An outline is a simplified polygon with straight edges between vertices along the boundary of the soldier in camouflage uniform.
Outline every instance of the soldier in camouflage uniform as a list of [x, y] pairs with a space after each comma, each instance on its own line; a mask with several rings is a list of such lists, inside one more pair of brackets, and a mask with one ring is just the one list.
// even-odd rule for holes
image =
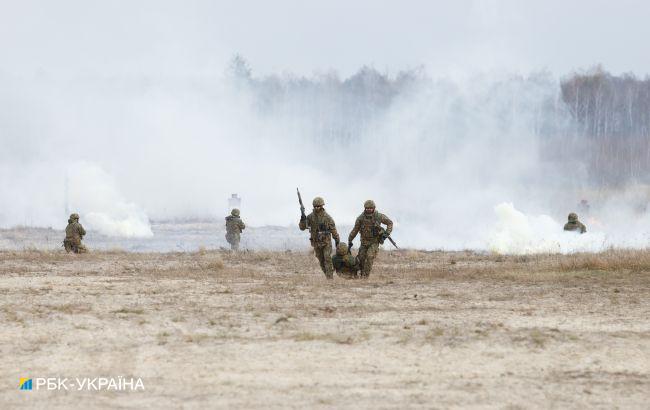
[[578, 219], [578, 215], [577, 214], [572, 212], [568, 216], [568, 221], [564, 226], [564, 230], [567, 231], [579, 231], [580, 235], [586, 232], [586, 226], [579, 221]]
[[87, 253], [87, 248], [80, 242], [86, 234], [86, 232], [83, 227], [79, 222], [79, 215], [76, 213], [74, 213], [69, 216], [68, 224], [65, 230], [66, 236], [63, 243], [66, 252], [83, 253]]
[[240, 210], [235, 208], [231, 210], [231, 215], [225, 218], [226, 222], [226, 238], [227, 242], [231, 245], [231, 250], [235, 251], [239, 250], [239, 245], [242, 231], [245, 229], [245, 225], [240, 217]]
[[332, 258], [332, 264], [338, 276], [349, 279], [356, 278], [360, 269], [360, 265], [357, 258], [348, 252], [348, 246], [342, 242], [336, 246], [336, 254]]
[[[359, 249], [358, 258], [361, 265], [361, 277], [368, 277], [371, 271], [373, 263], [378, 251], [379, 245], [391, 234], [393, 227], [393, 222], [386, 216], [376, 211], [375, 203], [371, 199], [364, 202], [364, 212], [357, 218], [353, 229], [349, 235], [348, 242], [348, 246], [352, 248], [352, 242], [358, 233], [360, 233], [361, 239], [361, 245]], [[387, 225], [385, 231], [381, 226], [381, 224]]]
[[337, 246], [340, 240], [333, 218], [324, 210], [324, 201], [320, 196], [313, 199], [313, 212], [300, 220], [299, 225], [300, 230], [310, 229], [310, 242], [319, 261], [321, 268], [327, 279], [333, 279], [333, 268], [331, 256], [332, 250], [331, 241], [333, 237]]

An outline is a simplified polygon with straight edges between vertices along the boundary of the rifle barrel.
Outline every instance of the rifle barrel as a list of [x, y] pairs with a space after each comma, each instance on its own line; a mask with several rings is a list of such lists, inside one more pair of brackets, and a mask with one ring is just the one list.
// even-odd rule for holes
[[299, 201], [301, 213], [301, 215], [305, 216], [305, 209], [302, 200], [301, 195], [298, 188], [297, 189], [297, 194]]

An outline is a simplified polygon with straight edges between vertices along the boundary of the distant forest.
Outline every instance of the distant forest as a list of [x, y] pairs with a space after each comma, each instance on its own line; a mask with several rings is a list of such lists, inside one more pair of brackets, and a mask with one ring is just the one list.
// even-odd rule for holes
[[586, 72], [573, 74], [561, 80], [561, 95], [576, 125], [574, 131], [580, 144], [576, 153], [588, 168], [589, 176], [602, 186], [620, 185], [630, 182], [639, 182], [648, 183], [650, 178], [650, 79], [646, 78], [642, 80], [630, 74], [615, 77], [599, 67]]
[[[485, 79], [477, 85], [482, 91], [466, 96], [454, 83], [430, 79], [422, 68], [401, 71], [394, 75], [389, 75], [367, 66], [343, 80], [333, 71], [307, 78], [290, 74], [255, 77], [247, 62], [240, 56], [234, 56], [227, 72], [237, 87], [245, 86], [253, 93], [255, 108], [260, 114], [287, 120], [291, 130], [298, 135], [309, 135], [325, 144], [350, 142], [363, 135], [371, 135], [377, 120], [382, 118], [397, 101], [424, 90], [439, 101], [431, 106], [431, 110], [443, 110], [447, 122], [469, 122], [476, 111], [486, 110], [503, 133], [516, 134], [513, 124], [525, 122], [530, 132], [539, 137], [541, 159], [563, 166], [568, 163], [580, 165], [564, 168], [581, 171], [578, 178], [596, 187], [612, 187], [635, 183], [650, 183], [650, 79], [639, 79], [631, 74], [615, 76], [598, 67], [564, 76], [559, 82], [548, 73], [540, 72], [525, 77], [513, 75], [507, 79]], [[459, 138], [471, 138], [472, 127], [464, 126]]]

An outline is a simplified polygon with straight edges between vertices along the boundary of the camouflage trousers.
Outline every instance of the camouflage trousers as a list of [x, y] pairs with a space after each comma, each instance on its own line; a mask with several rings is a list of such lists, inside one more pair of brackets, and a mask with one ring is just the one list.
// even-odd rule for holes
[[66, 251], [66, 252], [81, 253], [85, 253], [87, 252], [87, 248], [80, 242], [76, 243], [75, 241], [68, 240], [64, 240], [64, 247]]
[[332, 249], [331, 243], [328, 243], [324, 246], [320, 247], [318, 246], [314, 246], [314, 252], [320, 264], [320, 266], [327, 279], [332, 279], [334, 270], [331, 257]]
[[240, 235], [226, 235], [226, 239], [227, 241], [230, 245], [231, 250], [235, 251], [239, 251]]
[[375, 242], [371, 242], [369, 243], [361, 244], [359, 249], [358, 258], [361, 265], [361, 277], [368, 277], [372, 269], [373, 264], [379, 249], [379, 243]]

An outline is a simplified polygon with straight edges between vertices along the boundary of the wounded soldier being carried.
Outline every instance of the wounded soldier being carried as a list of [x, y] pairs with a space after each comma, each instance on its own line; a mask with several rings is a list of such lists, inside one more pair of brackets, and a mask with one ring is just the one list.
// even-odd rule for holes
[[349, 252], [348, 246], [345, 243], [341, 242], [336, 246], [336, 254], [332, 258], [332, 264], [338, 276], [349, 279], [359, 277], [360, 265], [358, 259]]

